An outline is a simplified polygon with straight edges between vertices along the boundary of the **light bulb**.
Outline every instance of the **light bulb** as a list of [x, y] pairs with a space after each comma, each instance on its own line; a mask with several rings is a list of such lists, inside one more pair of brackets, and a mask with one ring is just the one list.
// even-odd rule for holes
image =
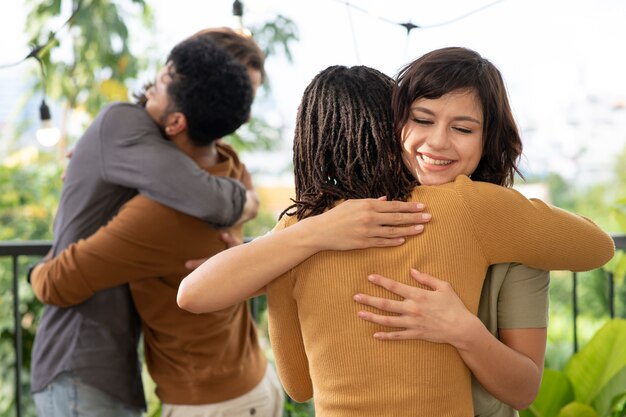
[[41, 127], [37, 130], [36, 135], [37, 140], [42, 146], [49, 147], [55, 146], [59, 142], [61, 134], [59, 129], [52, 124], [50, 119], [42, 121]]
[[252, 37], [251, 31], [244, 26], [243, 21], [243, 4], [240, 0], [235, 0], [233, 4], [233, 28], [235, 32], [244, 37], [248, 38]]
[[60, 130], [53, 125], [51, 120], [50, 111], [44, 99], [42, 101], [40, 108], [40, 112], [41, 126], [36, 133], [36, 139], [42, 146], [51, 147], [55, 145], [59, 142], [60, 138]]

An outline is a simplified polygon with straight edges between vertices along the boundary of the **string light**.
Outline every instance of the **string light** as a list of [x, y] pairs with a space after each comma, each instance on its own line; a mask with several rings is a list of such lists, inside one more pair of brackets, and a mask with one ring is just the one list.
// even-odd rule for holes
[[36, 139], [42, 146], [49, 147], [55, 146], [59, 142], [61, 135], [60, 130], [55, 126], [52, 123], [50, 111], [45, 99], [46, 95], [46, 77], [44, 64], [36, 52], [32, 57], [38, 61], [41, 70], [42, 84], [42, 90], [43, 92], [42, 101], [39, 108], [41, 124], [40, 128], [36, 131]]
[[61, 135], [60, 130], [52, 124], [51, 113], [46, 101], [46, 77], [44, 65], [40, 55], [56, 38], [56, 34], [63, 28], [69, 24], [74, 18], [81, 8], [83, 0], [79, 0], [75, 8], [69, 18], [55, 31], [49, 35], [47, 41], [40, 45], [35, 45], [24, 58], [16, 62], [10, 64], [0, 65], [0, 69], [12, 67], [20, 64], [31, 58], [35, 59], [38, 63], [41, 71], [42, 93], [43, 91], [42, 101], [39, 108], [39, 112], [41, 124], [36, 133], [36, 140], [43, 146], [51, 147], [55, 145], [59, 142]]
[[59, 142], [61, 135], [60, 131], [57, 127], [52, 124], [49, 107], [47, 105], [44, 98], [39, 108], [40, 114], [41, 124], [40, 128], [36, 131], [36, 138], [39, 143], [43, 146], [50, 147], [55, 146]]
[[234, 30], [239, 34], [245, 37], [249, 38], [253, 37], [251, 31], [244, 26], [243, 21], [243, 7], [244, 9], [243, 3], [239, 0], [235, 0], [233, 3], [233, 15], [235, 18], [235, 26]]

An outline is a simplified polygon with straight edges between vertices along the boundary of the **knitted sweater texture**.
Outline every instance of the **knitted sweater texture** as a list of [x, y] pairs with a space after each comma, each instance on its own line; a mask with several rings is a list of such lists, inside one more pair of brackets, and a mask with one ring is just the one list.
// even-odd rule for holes
[[[317, 417], [355, 416], [388, 417], [410, 416], [473, 417], [470, 373], [454, 346], [417, 340], [401, 341], [380, 341], [373, 338], [374, 332], [391, 330], [357, 318], [357, 312], [364, 307], [351, 300], [356, 293], [399, 299], [393, 294], [368, 282], [367, 275], [376, 273], [410, 285], [417, 285], [409, 275], [409, 268], [414, 268], [449, 282], [469, 310], [476, 315], [483, 280], [488, 266], [495, 263], [517, 262], [541, 269], [587, 270], [601, 266], [613, 256], [614, 246], [612, 238], [588, 220], [535, 200], [528, 200], [516, 191], [485, 183], [474, 182], [462, 175], [452, 183], [437, 187], [420, 186], [415, 189], [410, 200], [424, 203], [434, 217], [421, 235], [408, 238], [404, 245], [394, 248], [375, 248], [342, 252], [328, 251], [317, 254], [271, 283], [268, 288], [270, 336], [279, 375], [288, 394], [298, 402], [314, 397]], [[295, 218], [285, 217], [276, 229], [281, 229], [295, 223]]]

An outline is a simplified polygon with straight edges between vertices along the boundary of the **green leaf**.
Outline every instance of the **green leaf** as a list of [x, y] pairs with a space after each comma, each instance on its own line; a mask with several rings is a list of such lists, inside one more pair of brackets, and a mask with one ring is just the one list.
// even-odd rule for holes
[[592, 403], [592, 404], [600, 416], [609, 416], [618, 403], [626, 396], [626, 367], [624, 367], [609, 381], [596, 397]]
[[626, 214], [623, 210], [615, 208], [613, 208], [612, 210], [611, 208], [611, 213], [619, 225], [621, 230], [622, 231], [626, 231]]
[[558, 417], [599, 417], [598, 413], [594, 409], [587, 405], [576, 402], [572, 402], [564, 407], [558, 415]]
[[614, 319], [606, 323], [593, 337], [585, 347], [571, 358], [566, 367], [565, 372], [573, 386], [576, 400], [585, 404], [590, 404], [596, 400], [604, 390], [611, 390], [612, 384], [618, 382], [614, 379], [626, 365], [626, 320], [620, 319]]
[[564, 406], [574, 400], [574, 390], [567, 376], [563, 372], [549, 369], [544, 369], [543, 375], [539, 392], [536, 399], [531, 405], [528, 410], [533, 417], [556, 417]]
[[615, 256], [602, 268], [607, 271], [612, 272], [616, 281], [620, 282], [626, 274], [626, 255], [623, 250], [617, 250]]

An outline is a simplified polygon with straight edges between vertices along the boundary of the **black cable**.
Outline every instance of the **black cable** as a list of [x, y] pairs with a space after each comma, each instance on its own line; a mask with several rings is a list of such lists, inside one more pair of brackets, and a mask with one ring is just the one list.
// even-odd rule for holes
[[43, 100], [45, 100], [46, 92], [47, 90], [45, 67], [42, 60], [41, 59], [38, 55], [33, 55], [32, 57], [38, 62], [40, 67], [41, 73], [41, 77], [43, 96]]
[[493, 2], [478, 8], [467, 13], [447, 21], [441, 22], [436, 24], [425, 26], [419, 26], [419, 28], [428, 29], [442, 26], [450, 24], [465, 18], [471, 15], [481, 11], [505, 0], [497, 0]]
[[384, 22], [400, 26], [406, 29], [408, 35], [413, 29], [428, 29], [442, 26], [450, 24], [474, 14], [505, 0], [498, 0], [478, 8], [462, 15], [446, 21], [430, 25], [418, 25], [411, 22], [410, 20], [404, 23], [396, 22], [381, 16], [375, 15], [363, 8], [355, 5], [346, 0], [334, 0], [335, 2], [343, 4], [356, 10], [376, 18]]
[[344, 4], [348, 7], [350, 7], [356, 10], [369, 15], [375, 17], [384, 22], [397, 25], [398, 23], [389, 19], [379, 16], [372, 15], [369, 11], [363, 8], [350, 3], [349, 1], [343, 0], [333, 0], [339, 3]]
[[360, 58], [359, 51], [358, 42], [354, 26], [352, 19], [352, 17], [349, 6], [347, 6], [346, 9], [350, 26], [353, 42], [355, 52], [358, 65], [359, 64], [361, 63]]
[[79, 11], [81, 10], [82, 4], [84, 0], [78, 0], [77, 4], [71, 15], [69, 17], [59, 28], [50, 34], [47, 41], [41, 45], [35, 45], [30, 51], [27, 56], [19, 61], [13, 63], [0, 65], [0, 69], [9, 68], [20, 64], [30, 58], [34, 58], [37, 59], [42, 67], [43, 72], [43, 64], [39, 58], [39, 53], [53, 42], [56, 38], [56, 34], [73, 20]]

